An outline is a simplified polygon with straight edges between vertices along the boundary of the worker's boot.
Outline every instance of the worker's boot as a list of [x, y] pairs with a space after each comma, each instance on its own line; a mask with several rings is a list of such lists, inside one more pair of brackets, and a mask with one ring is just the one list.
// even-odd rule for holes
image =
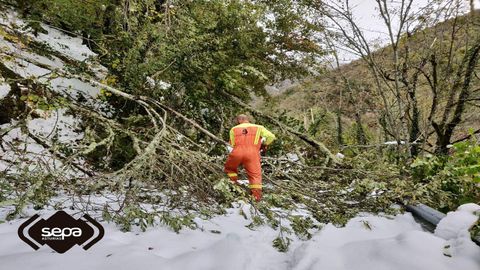
[[226, 174], [230, 177], [229, 178], [232, 182], [233, 183], [238, 185], [238, 174], [236, 173], [228, 173]]

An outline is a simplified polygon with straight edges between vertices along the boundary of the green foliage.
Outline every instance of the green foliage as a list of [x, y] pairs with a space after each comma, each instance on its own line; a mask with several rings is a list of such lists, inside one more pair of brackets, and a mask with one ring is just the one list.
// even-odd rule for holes
[[190, 228], [191, 229], [195, 229], [197, 226], [193, 219], [194, 219], [195, 215], [191, 214], [183, 215], [172, 215], [171, 213], [167, 212], [161, 216], [161, 222], [168, 226], [177, 233], [184, 227]]
[[[144, 95], [164, 100], [188, 116], [198, 121], [211, 130], [222, 128], [225, 121], [238, 110], [222, 93], [227, 92], [248, 101], [254, 94], [258, 96], [265, 95], [265, 86], [281, 79], [299, 77], [322, 68], [317, 57], [324, 52], [316, 42], [322, 29], [320, 22], [305, 17], [311, 10], [309, 3], [281, 0], [269, 1], [205, 0], [195, 1], [115, 0], [87, 1], [59, 0], [41, 0], [37, 1], [20, 1], [17, 5], [24, 15], [31, 19], [44, 21], [66, 30], [81, 33], [87, 44], [101, 55], [100, 61], [109, 68], [116, 80], [108, 85], [122, 88], [127, 92]], [[124, 107], [125, 112], [136, 108]], [[115, 99], [108, 99], [113, 104]]]
[[300, 73], [302, 69], [293, 57], [287, 57], [277, 50], [281, 41], [270, 41], [268, 32], [260, 26], [267, 15], [269, 4], [261, 4], [248, 1], [182, 1], [174, 4], [168, 16], [169, 23], [168, 28], [153, 21], [139, 29], [131, 46], [115, 51], [115, 60], [122, 59], [116, 66], [123, 83], [129, 91], [144, 94], [146, 75], [169, 82], [172, 86], [168, 90], [157, 87], [149, 90], [149, 94], [158, 97], [168, 97], [172, 103], [183, 103], [184, 110], [201, 110], [207, 108], [216, 113], [229, 105], [227, 100], [222, 96], [222, 90], [248, 100], [253, 92], [258, 95], [265, 95], [264, 86], [275, 79], [277, 75], [287, 70], [293, 71], [293, 65]]
[[[132, 225], [139, 226], [144, 232], [147, 227], [153, 225], [155, 214], [147, 211], [146, 211], [139, 206], [138, 203], [130, 203], [122, 209], [122, 214], [117, 214], [113, 216], [109, 213], [108, 209], [104, 208], [102, 215], [104, 219], [108, 221], [112, 220], [119, 225], [122, 231], [131, 231]], [[170, 226], [170, 223], [165, 223]]]
[[[330, 128], [330, 124], [335, 121], [334, 120], [333, 115], [327, 111], [320, 111], [315, 114], [314, 117], [315, 120], [309, 126], [307, 131], [309, 135], [316, 136], [320, 129], [325, 129], [331, 133], [332, 134], [334, 133], [332, 129]], [[324, 131], [326, 130], [321, 130]]]
[[477, 222], [469, 229], [472, 240], [473, 238], [480, 239], [480, 212], [478, 211], [475, 213], [478, 217]]
[[10, 199], [8, 195], [12, 192], [13, 192], [14, 187], [8, 182], [6, 178], [7, 176], [5, 172], [0, 172], [0, 206], [4, 206], [6, 205], [13, 204], [14, 202], [14, 200]]
[[480, 146], [476, 140], [474, 141], [467, 141], [454, 144], [455, 152], [451, 160], [447, 161], [447, 169], [452, 170], [454, 175], [457, 177], [464, 177], [473, 181], [480, 184]]
[[[0, 197], [0, 205], [12, 205], [16, 208], [6, 216], [7, 221], [16, 218], [28, 204], [32, 205], [36, 210], [41, 209], [50, 202], [51, 198], [56, 195], [56, 186], [54, 181], [55, 177], [54, 175], [48, 173], [42, 172], [40, 168], [31, 169], [25, 168], [18, 174], [14, 176], [8, 176], [8, 178], [15, 178], [13, 179], [8, 179], [5, 177], [6, 182], [0, 181], [0, 190], [2, 195]], [[12, 183], [16, 183], [13, 186]]]
[[260, 215], [253, 215], [252, 218], [252, 222], [249, 224], [244, 227], [246, 227], [250, 229], [250, 230], [254, 230], [255, 228], [265, 224], [265, 223], [263, 219]]
[[313, 220], [309, 217], [308, 216], [306, 217], [294, 215], [295, 216], [288, 217], [291, 222], [291, 226], [296, 235], [301, 239], [306, 240], [311, 239], [312, 235], [309, 231], [310, 229], [315, 228]]
[[105, 155], [109, 157], [108, 159], [109, 167], [115, 170], [121, 169], [124, 165], [131, 161], [134, 158], [136, 154], [133, 148], [132, 143], [133, 145], [131, 138], [126, 135], [115, 136], [113, 143], [109, 150]]
[[21, 0], [18, 4], [21, 10], [29, 15], [33, 19], [38, 21], [32, 21], [31, 24], [35, 29], [40, 30], [38, 22], [39, 21], [45, 21], [58, 27], [71, 31], [81, 31], [90, 36], [100, 37], [100, 35], [106, 13], [105, 14], [106, 6], [113, 1], [107, 0], [86, 0], [82, 1], [68, 0], [37, 0], [35, 1]]
[[[373, 141], [374, 137], [373, 133], [370, 130], [367, 125], [363, 124], [360, 128], [359, 123], [353, 122], [346, 130], [343, 137], [347, 145], [359, 145]], [[362, 138], [366, 142], [362, 143]]]
[[480, 191], [479, 187], [480, 177], [480, 146], [476, 140], [471, 140], [454, 144], [452, 154], [448, 156], [438, 156], [428, 155], [424, 157], [418, 158], [412, 163], [411, 168], [413, 178], [419, 183], [438, 188], [442, 193], [438, 194], [435, 202], [442, 210], [446, 211], [454, 209], [463, 203], [472, 202], [477, 203], [480, 198]]
[[233, 184], [229, 179], [223, 178], [214, 185], [214, 190], [218, 192], [219, 200], [219, 202], [223, 203], [225, 205], [230, 206], [232, 202], [236, 201], [240, 198], [242, 198], [246, 199], [245, 194], [246, 196], [246, 191], [241, 187], [238, 185]]
[[171, 212], [165, 211], [158, 213], [144, 209], [137, 203], [133, 202], [122, 209], [122, 214], [118, 214], [112, 215], [112, 211], [106, 207], [103, 209], [102, 216], [105, 221], [113, 221], [121, 227], [122, 231], [131, 231], [132, 226], [138, 226], [143, 232], [149, 227], [155, 225], [156, 217], [159, 217], [159, 221], [177, 233], [179, 233], [182, 228], [187, 228], [194, 229], [198, 227], [194, 220], [195, 215], [190, 213], [184, 214], [175, 214]]
[[280, 252], [287, 252], [288, 250], [288, 248], [291, 242], [291, 239], [288, 237], [284, 237], [281, 235], [280, 235], [272, 241], [274, 247]]
[[433, 180], [434, 176], [435, 176], [444, 168], [445, 164], [445, 157], [439, 157], [431, 155], [425, 155], [427, 156], [418, 158], [410, 165], [411, 169], [412, 175], [417, 181], [425, 182], [429, 182]]
[[30, 93], [32, 94], [24, 95], [20, 96], [20, 100], [26, 102], [28, 102], [31, 107], [35, 109], [39, 109], [45, 111], [50, 111], [64, 107], [67, 103], [67, 101], [62, 97], [55, 97], [50, 99], [40, 94], [41, 93], [37, 94]]
[[366, 195], [373, 191], [378, 190], [385, 190], [387, 185], [383, 182], [373, 180], [369, 178], [364, 178], [359, 181], [355, 186], [355, 191], [356, 193]]

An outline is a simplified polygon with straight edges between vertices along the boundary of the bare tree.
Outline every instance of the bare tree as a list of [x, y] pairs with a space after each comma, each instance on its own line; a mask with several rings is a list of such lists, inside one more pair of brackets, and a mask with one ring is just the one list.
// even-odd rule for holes
[[[380, 51], [375, 49], [375, 44], [368, 39], [366, 32], [358, 23], [349, 0], [342, 1], [329, 1], [322, 6], [321, 12], [328, 19], [327, 24], [331, 25], [330, 30], [342, 38], [334, 45], [339, 49], [345, 49], [361, 58], [368, 68], [382, 108], [380, 123], [386, 132], [396, 140], [400, 152], [400, 142], [406, 139], [412, 157], [419, 153], [419, 141], [427, 141], [435, 133], [437, 140], [434, 150], [444, 154], [451, 140], [455, 129], [461, 122], [467, 103], [471, 100], [471, 84], [476, 80], [475, 73], [478, 58], [477, 41], [471, 42], [469, 37], [472, 36], [475, 13], [462, 19], [458, 18], [468, 11], [465, 2], [454, 0], [432, 0], [422, 8], [413, 8], [414, 0], [393, 1], [389, 0], [376, 0], [376, 9], [386, 31], [382, 36], [387, 42], [386, 47]], [[425, 85], [429, 86], [431, 94], [425, 101]], [[432, 104], [428, 111], [420, 107], [422, 103]], [[462, 46], [468, 49], [459, 58], [459, 50]], [[418, 100], [421, 93], [422, 100]], [[429, 121], [422, 121], [425, 117]], [[441, 21], [451, 20], [447, 23]]]

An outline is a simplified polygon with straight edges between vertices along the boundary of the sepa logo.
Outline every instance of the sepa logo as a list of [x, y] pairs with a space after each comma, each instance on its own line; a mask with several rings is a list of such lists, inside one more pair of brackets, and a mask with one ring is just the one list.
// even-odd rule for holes
[[77, 227], [71, 228], [60, 228], [56, 227], [54, 228], [50, 228], [46, 227], [48, 228], [42, 228], [42, 240], [64, 240], [65, 238], [73, 235], [75, 237], [79, 237], [83, 234], [81, 229]]
[[[36, 214], [21, 225], [18, 230], [18, 234], [21, 239], [37, 251], [40, 245], [47, 245], [58, 253], [64, 253], [70, 249], [75, 245], [83, 245], [85, 251], [98, 242], [104, 235], [104, 230], [101, 225], [87, 214], [83, 215], [83, 219], [76, 219], [63, 211], [59, 211], [47, 219], [38, 219], [40, 215]], [[24, 235], [26, 231], [28, 235]], [[95, 227], [97, 231], [95, 234]]]

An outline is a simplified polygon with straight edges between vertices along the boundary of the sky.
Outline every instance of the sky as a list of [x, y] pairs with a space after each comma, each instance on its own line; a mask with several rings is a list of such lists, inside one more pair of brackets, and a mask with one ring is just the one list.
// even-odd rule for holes
[[[373, 42], [377, 42], [381, 45], [387, 44], [387, 30], [382, 19], [380, 18], [376, 9], [377, 5], [376, 0], [350, 0], [350, 6], [353, 7], [353, 14], [359, 26], [364, 32], [367, 39]], [[340, 53], [341, 62], [345, 63], [358, 58], [358, 57], [351, 53], [344, 51]], [[415, 0], [412, 7], [412, 11], [417, 11], [426, 5], [430, 1], [426, 0]], [[476, 10], [480, 8], [480, 0], [475, 0], [474, 6]], [[468, 0], [463, 0], [466, 6], [470, 5]], [[329, 1], [337, 2], [340, 0], [330, 0]], [[391, 2], [398, 2], [399, 4], [400, 0]]]

